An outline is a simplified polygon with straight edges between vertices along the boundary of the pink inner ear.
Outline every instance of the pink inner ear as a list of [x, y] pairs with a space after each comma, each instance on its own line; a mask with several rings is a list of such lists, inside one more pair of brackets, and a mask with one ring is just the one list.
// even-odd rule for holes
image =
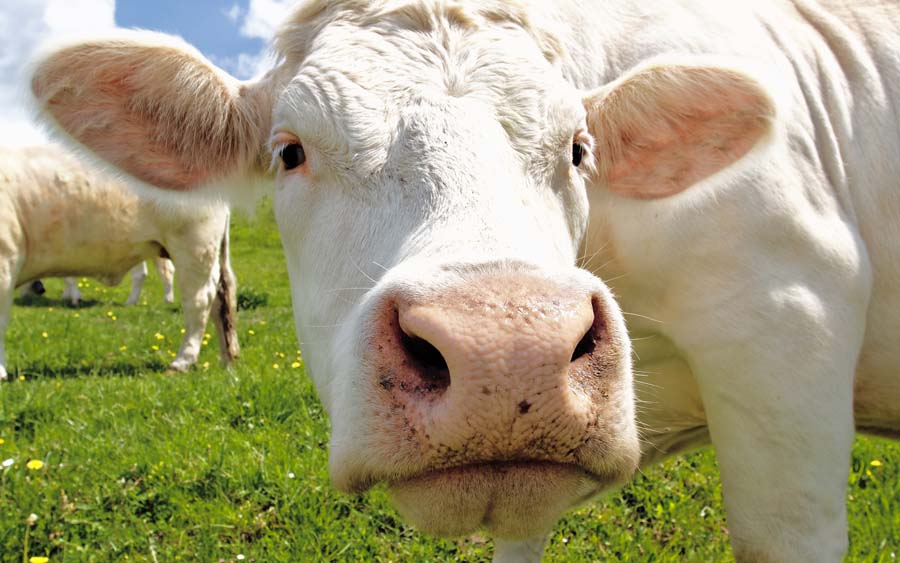
[[117, 42], [83, 44], [55, 52], [39, 66], [32, 81], [33, 92], [45, 109], [66, 132], [104, 159], [144, 182], [165, 189], [182, 191], [191, 189], [253, 163], [261, 145], [259, 137], [265, 112], [232, 93], [235, 89], [207, 63], [179, 49]]
[[688, 67], [666, 67], [644, 70], [593, 98], [588, 98], [589, 125], [597, 141], [597, 155], [600, 177], [611, 191], [623, 196], [642, 199], [662, 198], [676, 194], [734, 163], [746, 154], [768, 130], [774, 111], [769, 98], [752, 79], [728, 70]]

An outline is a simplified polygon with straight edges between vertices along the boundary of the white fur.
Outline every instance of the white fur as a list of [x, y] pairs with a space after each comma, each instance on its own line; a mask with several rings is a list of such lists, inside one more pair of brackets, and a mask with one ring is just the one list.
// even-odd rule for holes
[[[393, 282], [427, 289], [444, 282], [441, 267], [517, 258], [563, 276], [581, 242], [582, 265], [609, 283], [622, 307], [636, 348], [638, 411], [645, 462], [713, 440], [719, 457], [731, 538], [738, 562], [838, 562], [847, 548], [845, 490], [854, 421], [865, 430], [900, 436], [900, 191], [900, 136], [897, 132], [900, 76], [897, 4], [880, 1], [848, 6], [838, 2], [642, 2], [637, 0], [534, 2], [309, 2], [288, 19], [275, 43], [282, 62], [258, 87], [270, 88], [272, 133], [302, 141], [308, 162], [298, 171], [277, 173], [276, 212], [290, 274], [295, 320], [310, 372], [333, 422], [332, 471], [383, 463], [371, 449], [359, 345], [377, 288]], [[617, 87], [652, 65], [710, 68], [701, 86], [716, 86], [716, 68], [742, 74], [757, 118], [767, 120], [758, 144], [665, 195], [640, 184], [624, 195], [611, 192], [603, 149], [579, 171], [568, 165], [572, 141], [589, 127], [580, 97], [601, 87], [625, 96]], [[670, 103], [675, 126], [703, 119], [704, 103], [723, 108], [740, 97], [743, 78], [717, 96]], [[531, 557], [544, 545], [542, 536], [527, 542], [498, 545], [497, 559]], [[604, 112], [651, 106], [671, 91], [650, 86], [622, 106], [602, 105]], [[591, 146], [623, 132], [594, 129]], [[653, 123], [644, 124], [641, 142], [653, 143]]]

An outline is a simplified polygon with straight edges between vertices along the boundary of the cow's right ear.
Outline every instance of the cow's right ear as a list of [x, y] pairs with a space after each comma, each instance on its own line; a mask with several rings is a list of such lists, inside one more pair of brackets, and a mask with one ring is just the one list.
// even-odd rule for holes
[[737, 162], [772, 131], [776, 116], [776, 104], [769, 91], [755, 77], [718, 62], [695, 58], [684, 61], [651, 61], [627, 73], [615, 82], [589, 93], [584, 99], [589, 129], [595, 140], [596, 180], [609, 191], [625, 197], [643, 199], [664, 198], [678, 193]]
[[40, 58], [34, 66], [31, 88], [42, 113], [66, 133], [100, 157], [143, 182], [165, 189], [184, 191], [230, 176], [242, 174], [262, 165], [264, 144], [269, 132], [271, 105], [268, 89], [261, 83], [242, 83], [213, 65], [198, 52], [178, 38], [151, 32], [122, 32], [114, 37], [77, 43], [53, 50]]

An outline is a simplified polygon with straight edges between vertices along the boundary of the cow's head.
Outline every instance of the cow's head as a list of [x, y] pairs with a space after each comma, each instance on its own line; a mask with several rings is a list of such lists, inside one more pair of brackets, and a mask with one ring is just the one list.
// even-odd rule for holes
[[277, 39], [278, 67], [259, 81], [240, 84], [184, 44], [156, 34], [135, 33], [63, 47], [44, 57], [35, 68], [32, 89], [47, 115], [79, 143], [140, 180], [170, 191], [189, 191], [220, 179], [275, 175], [275, 212], [290, 272], [295, 321], [309, 369], [332, 422], [330, 469], [338, 487], [355, 492], [386, 481], [401, 511], [422, 529], [441, 534], [461, 534], [482, 526], [504, 538], [524, 538], [546, 532], [565, 509], [633, 473], [639, 456], [632, 390], [629, 343], [619, 309], [601, 280], [575, 266], [577, 249], [588, 220], [586, 182], [630, 196], [653, 197], [673, 193], [713, 171], [754, 142], [762, 96], [744, 76], [703, 66], [652, 66], [593, 92], [579, 92], [562, 76], [560, 60], [568, 56], [554, 38], [531, 25], [527, 16], [503, 3], [376, 6], [364, 1], [304, 6], [289, 19]]

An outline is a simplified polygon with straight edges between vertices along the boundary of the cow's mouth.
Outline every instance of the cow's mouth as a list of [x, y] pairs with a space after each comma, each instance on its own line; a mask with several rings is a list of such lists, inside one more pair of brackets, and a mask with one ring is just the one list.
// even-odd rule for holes
[[458, 536], [484, 528], [497, 537], [512, 539], [532, 538], [547, 533], [565, 511], [598, 493], [611, 480], [593, 474], [578, 465], [543, 461], [512, 461], [469, 464], [422, 473], [412, 477], [388, 482], [388, 487], [398, 509], [409, 522], [426, 532], [442, 536]]

